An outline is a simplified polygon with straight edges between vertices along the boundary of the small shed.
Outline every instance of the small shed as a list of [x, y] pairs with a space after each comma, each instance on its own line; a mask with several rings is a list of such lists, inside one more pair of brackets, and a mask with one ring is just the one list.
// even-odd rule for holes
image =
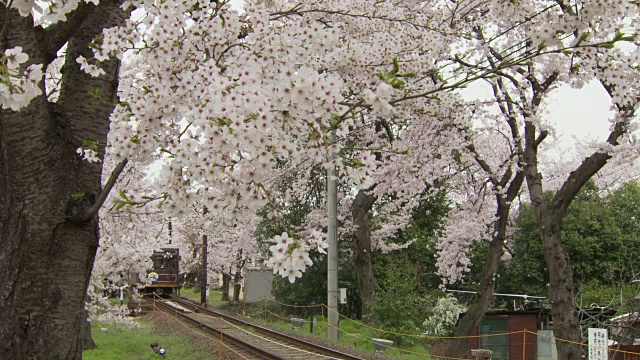
[[[473, 332], [474, 337], [469, 340], [467, 349], [487, 349], [492, 351], [492, 360], [559, 360], [557, 354], [553, 332], [553, 321], [549, 308], [541, 309], [517, 310], [507, 310], [487, 311], [478, 329]], [[580, 314], [581, 320], [594, 319], [601, 321], [611, 317], [615, 310], [604, 308], [581, 309]]]
[[272, 289], [273, 275], [272, 271], [259, 267], [247, 267], [244, 276], [244, 300], [247, 302], [254, 302], [264, 300], [262, 299], [272, 297], [271, 293]]
[[[640, 360], [640, 345], [613, 345], [609, 347], [611, 349], [610, 354], [613, 353], [610, 357], [611, 360]], [[612, 351], [616, 349], [618, 351]]]
[[[523, 359], [523, 353], [526, 360], [538, 360], [537, 331], [548, 327], [548, 313], [546, 310], [526, 311], [505, 311], [490, 311], [486, 313], [479, 327], [473, 332], [474, 337], [469, 340], [468, 345], [469, 352], [473, 349], [487, 349], [492, 351], [492, 359], [496, 360]], [[527, 329], [527, 333], [522, 332]]]
[[611, 339], [623, 345], [640, 345], [640, 313], [636, 312], [631, 312], [610, 319], [611, 326], [609, 331]]

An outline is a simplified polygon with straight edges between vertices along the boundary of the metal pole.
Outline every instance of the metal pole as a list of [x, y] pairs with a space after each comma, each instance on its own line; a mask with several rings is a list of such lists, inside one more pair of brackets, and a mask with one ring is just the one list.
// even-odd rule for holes
[[[327, 185], [328, 207], [328, 303], [328, 338], [337, 342], [339, 335], [338, 320], [339, 316], [338, 309], [338, 258], [337, 235], [337, 189], [336, 170], [334, 165], [330, 165], [327, 170]], [[329, 143], [331, 147], [335, 142], [335, 130], [331, 130], [329, 137]], [[329, 161], [335, 160], [335, 154], [331, 154]]]

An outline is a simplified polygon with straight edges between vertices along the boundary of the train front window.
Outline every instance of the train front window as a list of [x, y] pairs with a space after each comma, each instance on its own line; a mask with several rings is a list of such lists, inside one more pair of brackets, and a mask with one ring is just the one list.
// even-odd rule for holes
[[159, 256], [153, 258], [153, 265], [155, 270], [162, 269], [173, 270], [177, 269], [177, 262], [176, 260], [175, 262], [173, 257], [169, 257]]
[[165, 259], [162, 257], [157, 257], [153, 259], [154, 265], [154, 269], [163, 269], [166, 267], [165, 264]]

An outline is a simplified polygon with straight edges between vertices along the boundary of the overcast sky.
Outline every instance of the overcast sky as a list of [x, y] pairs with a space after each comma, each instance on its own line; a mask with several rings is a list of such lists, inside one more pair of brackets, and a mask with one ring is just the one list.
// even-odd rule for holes
[[550, 121], [556, 124], [559, 136], [562, 136], [563, 142], [572, 143], [573, 137], [584, 140], [592, 139], [593, 140], [604, 141], [608, 135], [610, 125], [609, 120], [613, 115], [611, 111], [612, 102], [609, 96], [601, 85], [596, 81], [592, 81], [581, 89], [573, 89], [568, 86], [564, 86], [557, 90], [550, 96], [550, 100], [545, 104], [548, 110], [548, 117]]
[[[573, 152], [576, 144], [580, 142], [596, 141], [601, 142], [605, 141], [609, 132], [609, 120], [613, 115], [610, 109], [612, 104], [609, 96], [598, 82], [592, 81], [580, 89], [574, 89], [569, 86], [562, 86], [551, 93], [543, 104], [543, 117], [555, 126], [555, 135], [560, 141], [560, 145], [563, 150]], [[491, 100], [492, 96], [491, 90], [488, 84], [478, 81], [462, 91], [463, 97], [468, 100], [476, 99]]]

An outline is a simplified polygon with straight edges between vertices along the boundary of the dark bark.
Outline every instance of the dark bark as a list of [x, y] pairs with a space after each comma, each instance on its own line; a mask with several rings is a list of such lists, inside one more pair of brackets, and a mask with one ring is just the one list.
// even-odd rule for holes
[[[463, 318], [461, 318], [456, 328], [455, 334], [456, 338], [450, 341], [447, 351], [447, 356], [460, 358], [467, 355], [468, 341], [474, 330], [479, 328], [481, 322], [493, 299], [495, 282], [498, 272], [499, 263], [504, 251], [504, 247], [511, 205], [516, 197], [520, 193], [525, 177], [523, 170], [515, 171], [513, 166], [508, 166], [499, 177], [476, 149], [472, 143], [467, 147], [474, 156], [476, 162], [488, 176], [494, 190], [507, 188], [504, 194], [499, 191], [496, 192], [496, 221], [494, 225], [494, 234], [487, 255], [476, 297]], [[516, 119], [517, 114], [510, 95], [502, 80], [498, 80], [492, 88], [500, 110], [507, 120], [513, 141], [515, 145], [512, 155], [517, 161], [517, 167], [522, 168], [523, 145]]]
[[498, 206], [496, 213], [497, 220], [494, 226], [494, 235], [490, 244], [486, 260], [481, 277], [476, 299], [468, 309], [464, 317], [461, 318], [456, 328], [455, 334], [456, 338], [451, 341], [447, 350], [447, 356], [460, 358], [466, 356], [468, 345], [468, 337], [472, 335], [474, 330], [479, 328], [480, 324], [494, 297], [494, 291], [495, 281], [498, 274], [498, 269], [504, 248], [511, 204], [513, 200], [519, 192], [524, 181], [524, 173], [520, 170], [511, 182], [506, 195], [496, 194]]
[[242, 274], [242, 270], [244, 267], [246, 260], [242, 256], [243, 251], [244, 250], [240, 249], [237, 257], [236, 266], [236, 270], [233, 278], [234, 282], [233, 302], [238, 303], [240, 299], [239, 300], [241, 290]]
[[88, 319], [88, 311], [84, 310], [82, 312], [82, 325], [80, 333], [80, 341], [82, 344], [82, 350], [94, 349], [98, 347], [92, 338], [91, 324]]
[[[573, 271], [567, 254], [562, 243], [561, 234], [562, 220], [567, 209], [583, 185], [607, 163], [611, 156], [607, 153], [597, 151], [585, 159], [569, 176], [562, 186], [550, 201], [545, 200], [542, 182], [542, 176], [538, 169], [538, 146], [546, 134], [542, 132], [537, 134], [535, 125], [528, 121], [525, 125], [525, 172], [532, 204], [539, 224], [545, 259], [549, 272], [549, 299], [552, 305], [551, 314], [553, 318], [553, 329], [556, 337], [572, 342], [556, 341], [559, 359], [576, 360], [581, 359], [580, 338], [580, 323], [575, 300], [573, 277]], [[627, 130], [628, 123], [633, 116], [633, 111], [632, 107], [620, 108], [623, 118], [618, 122], [608, 137], [607, 142], [612, 145], [617, 146], [620, 138]], [[606, 89], [611, 93], [611, 89], [605, 85]], [[537, 84], [532, 82], [534, 89]]]
[[[0, 280], [0, 351], [3, 359], [80, 359], [83, 345], [80, 339], [85, 295], [98, 244], [98, 223], [95, 217], [81, 221], [69, 221], [76, 214], [82, 214], [101, 193], [101, 163], [91, 164], [80, 159], [75, 151], [84, 139], [90, 139], [105, 145], [112, 106], [103, 104], [93, 105], [87, 93], [95, 88], [108, 100], [114, 100], [117, 83], [118, 62], [114, 60], [104, 63], [105, 76], [95, 80], [81, 71], [75, 60], [79, 54], [92, 57], [88, 44], [104, 27], [113, 26], [125, 18], [115, 1], [103, 1], [98, 7], [81, 5], [78, 15], [70, 14], [78, 23], [73, 27], [56, 27], [55, 41], [51, 41], [49, 30], [34, 28], [31, 19], [20, 17], [14, 10], [5, 18], [6, 9], [0, 5], [0, 28], [9, 20], [6, 32], [0, 42], [0, 51], [20, 45], [29, 56], [29, 62], [47, 65], [53, 58], [55, 44], [64, 45], [64, 34], [68, 34], [67, 57], [58, 104], [50, 104], [43, 95], [35, 99], [19, 112], [0, 110]], [[78, 201], [77, 194], [85, 194]]]
[[[455, 333], [456, 338], [450, 342], [447, 352], [447, 356], [461, 358], [467, 355], [468, 337], [472, 335], [474, 330], [478, 329], [482, 320], [492, 301], [494, 296], [494, 288], [500, 262], [500, 260], [504, 252], [504, 246], [508, 221], [510, 205], [506, 204], [504, 200], [499, 200], [500, 204], [496, 213], [497, 219], [495, 226], [495, 233], [489, 245], [489, 249], [475, 300], [468, 309], [465, 315], [460, 320], [456, 328]], [[514, 181], [518, 182], [517, 187], [519, 189], [524, 179], [521, 172]]]
[[368, 304], [373, 298], [373, 293], [376, 282], [373, 273], [372, 266], [371, 233], [369, 221], [369, 213], [376, 199], [374, 195], [368, 193], [361, 189], [357, 194], [352, 205], [352, 219], [356, 229], [354, 243], [354, 260], [358, 283], [358, 289], [361, 300], [362, 318], [366, 321], [370, 311]]
[[223, 273], [222, 276], [223, 277], [222, 292], [221, 300], [224, 301], [229, 301], [229, 295], [230, 281], [231, 277], [228, 273]]
[[[237, 303], [241, 300], [239, 298], [240, 296], [241, 288], [241, 284], [239, 280], [236, 280], [234, 283], [233, 298], [233, 302]], [[239, 276], [239, 274], [236, 274], [236, 276]]]

